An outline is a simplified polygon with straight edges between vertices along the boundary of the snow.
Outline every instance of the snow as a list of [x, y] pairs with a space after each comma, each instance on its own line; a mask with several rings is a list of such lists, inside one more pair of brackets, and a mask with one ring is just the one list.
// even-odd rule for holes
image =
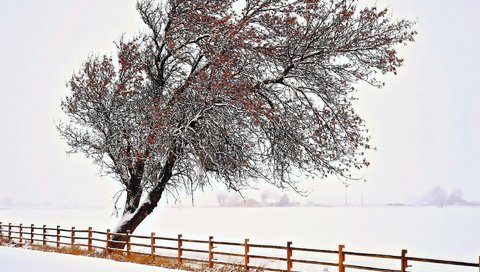
[[129, 212], [124, 214], [123, 214], [119, 220], [116, 227], [115, 226], [114, 230], [118, 230], [120, 228], [127, 222], [131, 219], [132, 219], [135, 214], [136, 213]]
[[53, 271], [64, 272], [130, 272], [134, 271], [151, 272], [181, 272], [183, 271], [129, 263], [117, 262], [112, 260], [62, 254], [52, 253], [19, 248], [3, 247], [0, 246], [0, 271], [17, 272], [27, 272], [31, 271], [40, 272], [49, 272]]
[[[480, 225], [480, 207], [347, 207], [302, 207], [280, 208], [174, 208], [158, 207], [151, 216], [144, 221], [134, 233], [141, 235], [148, 235], [154, 231], [158, 236], [175, 237], [180, 233], [186, 238], [207, 240], [210, 235], [214, 235], [214, 240], [221, 241], [241, 242], [248, 237], [251, 243], [262, 244], [285, 245], [287, 241], [292, 241], [294, 247], [310, 247], [324, 249], [336, 249], [339, 244], [345, 244], [347, 251], [369, 252], [399, 255], [402, 249], [408, 249], [408, 256], [473, 262], [477, 262], [480, 254], [480, 236], [478, 232]], [[63, 210], [45, 209], [25, 210], [0, 210], [0, 221], [5, 222], [30, 224], [69, 227], [74, 226], [78, 229], [85, 229], [90, 226], [97, 230], [104, 231], [111, 226], [115, 226], [120, 218], [110, 217], [111, 209], [77, 209]], [[443, 271], [447, 271], [446, 267], [436, 267]], [[423, 264], [414, 263], [416, 269]], [[371, 259], [363, 261], [371, 262]]]

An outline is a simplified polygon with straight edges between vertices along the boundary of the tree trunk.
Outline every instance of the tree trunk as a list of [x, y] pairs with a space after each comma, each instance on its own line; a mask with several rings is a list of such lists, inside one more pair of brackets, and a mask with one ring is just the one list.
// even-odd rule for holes
[[[175, 153], [171, 152], [168, 157], [162, 169], [156, 186], [149, 193], [143, 203], [133, 211], [130, 211], [126, 209], [121, 219], [114, 232], [124, 234], [128, 231], [133, 232], [147, 216], [151, 214], [157, 205], [169, 180], [172, 176], [172, 172], [176, 159]], [[112, 235], [113, 242], [109, 243], [111, 248], [123, 249], [126, 245], [127, 237], [123, 235]], [[125, 209], [132, 203], [127, 200]]]

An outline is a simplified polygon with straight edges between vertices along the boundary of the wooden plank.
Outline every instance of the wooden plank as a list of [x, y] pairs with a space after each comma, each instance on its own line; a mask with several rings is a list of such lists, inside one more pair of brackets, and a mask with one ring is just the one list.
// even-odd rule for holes
[[43, 230], [43, 227], [35, 227], [35, 226], [34, 224], [33, 230]]
[[30, 244], [32, 245], [34, 241], [33, 242], [34, 236], [34, 224], [31, 224], [30, 229]]
[[244, 244], [244, 264], [245, 270], [249, 270], [249, 239], [245, 239]]
[[87, 241], [88, 246], [87, 250], [90, 251], [92, 251], [92, 227], [89, 227], [88, 229], [88, 233], [87, 238], [88, 236], [88, 243]]
[[210, 236], [209, 239], [208, 255], [209, 267], [209, 268], [213, 268], [213, 262], [214, 256], [213, 251], [214, 247], [213, 236]]
[[173, 250], [178, 251], [178, 247], [174, 247], [162, 246], [157, 246], [156, 244], [155, 248], [158, 249]]
[[344, 264], [345, 258], [345, 254], [343, 253], [344, 245], [339, 245], [338, 250], [338, 260], [339, 258], [338, 268], [339, 272], [345, 272], [345, 268]]
[[244, 246], [244, 243], [227, 242], [216, 241], [215, 240], [215, 244], [220, 245], [236, 246]]
[[130, 230], [127, 230], [126, 233], [126, 241], [127, 253], [127, 257], [131, 256], [130, 255], [131, 247], [130, 238], [131, 240], [130, 234]]
[[106, 247], [105, 245], [106, 250], [104, 251], [106, 251], [106, 255], [109, 255], [110, 251], [108, 250], [110, 250], [109, 245], [110, 247], [110, 238], [111, 240], [110, 233], [110, 229], [107, 229], [106, 236]]
[[22, 244], [23, 236], [22, 229], [23, 231], [23, 224], [20, 224], [19, 231], [19, 243]]
[[151, 255], [151, 259], [152, 263], [155, 262], [155, 249], [156, 251], [155, 244], [155, 240], [156, 240], [155, 236], [155, 232], [152, 232], [151, 235], [150, 241], [151, 243], [150, 242], [151, 253], [150, 251]]
[[401, 256], [392, 255], [380, 254], [368, 253], [352, 252], [348, 251], [344, 251], [342, 252], [346, 255], [358, 256], [367, 257], [377, 258], [392, 259], [401, 259]]
[[179, 234], [177, 240], [177, 258], [178, 256], [177, 260], [178, 264], [182, 265], [182, 234]]
[[202, 243], [207, 244], [210, 242], [208, 241], [203, 240], [189, 239], [182, 239], [183, 242], [198, 243]]
[[[140, 235], [136, 235], [130, 234], [131, 239], [132, 238], [143, 239], [149, 239], [152, 237]], [[175, 240], [177, 239], [172, 239]]]
[[58, 229], [54, 228], [46, 228], [47, 231], [55, 231]]
[[287, 248], [288, 247], [282, 246], [270, 245], [254, 244], [249, 244], [250, 247], [260, 248], [275, 249], [286, 250]]
[[292, 250], [295, 251], [300, 251], [316, 253], [323, 253], [334, 254], [338, 254], [338, 251], [336, 250], [326, 250], [318, 249], [306, 248], [296, 247], [292, 247]]
[[156, 240], [160, 240], [171, 241], [178, 241], [178, 238], [174, 238], [164, 237], [156, 236]]
[[[116, 241], [112, 239], [108, 240], [109, 243], [112, 243], [125, 244], [126, 246], [127, 242], [125, 241]], [[145, 246], [144, 244], [136, 244], [138, 245]], [[105, 241], [107, 241], [106, 239]]]
[[46, 225], [43, 225], [42, 230], [42, 238], [43, 242], [42, 240], [42, 245], [46, 245], [47, 238], [46, 237], [47, 230], [46, 229]]
[[58, 230], [60, 230], [62, 232], [70, 232], [70, 230], [68, 229], [63, 229], [59, 228]]
[[110, 232], [110, 235], [113, 236], [132, 236], [126, 233], [122, 233]]
[[291, 247], [292, 243], [290, 240], [288, 243], [287, 241], [287, 271], [290, 272], [291, 272], [292, 268], [293, 268], [293, 264], [291, 259], [292, 259], [293, 252]]
[[56, 244], [57, 250], [60, 246], [60, 236], [59, 238], [60, 234], [60, 226], [57, 226], [56, 231]]
[[407, 250], [403, 249], [401, 253], [401, 272], [406, 272], [406, 270], [408, 267], [408, 260], [406, 256], [407, 252]]
[[478, 263], [462, 262], [457, 261], [441, 260], [425, 258], [411, 257], [407, 257], [408, 262], [409, 261], [420, 262], [434, 263], [451, 265], [460, 266], [474, 267], [478, 267], [479, 265]]

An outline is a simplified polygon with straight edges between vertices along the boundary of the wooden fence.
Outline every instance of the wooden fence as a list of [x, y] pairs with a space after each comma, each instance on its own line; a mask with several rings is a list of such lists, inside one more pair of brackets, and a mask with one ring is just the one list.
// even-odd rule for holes
[[[207, 240], [186, 239], [180, 234], [176, 237], [161, 237], [152, 232], [150, 236], [114, 233], [109, 230], [105, 232], [93, 230], [90, 226], [86, 231], [73, 228], [69, 229], [62, 229], [59, 225], [55, 228], [50, 228], [45, 225], [38, 227], [32, 224], [28, 226], [7, 224], [0, 223], [0, 240], [24, 244], [53, 245], [57, 248], [64, 246], [73, 246], [85, 248], [90, 251], [96, 250], [103, 250], [107, 255], [114, 251], [122, 252], [128, 256], [134, 253], [149, 256], [154, 263], [156, 257], [171, 259], [181, 264], [185, 262], [203, 263], [211, 269], [215, 265], [224, 265], [237, 266], [247, 269], [258, 269], [268, 271], [296, 272], [308, 270], [320, 271], [325, 267], [337, 267], [339, 272], [344, 272], [348, 269], [371, 271], [401, 272], [412, 271], [412, 264], [421, 262], [462, 267], [480, 268], [480, 260], [476, 263], [413, 257], [407, 256], [407, 250], [402, 250], [400, 255], [391, 255], [366, 253], [346, 251], [344, 245], [339, 245], [337, 250], [327, 250], [298, 247], [294, 247], [291, 242], [287, 242], [285, 246], [255, 244], [246, 239], [242, 243], [217, 241], [211, 237]], [[392, 268], [373, 267], [349, 263], [346, 262], [347, 256], [394, 260], [396, 269]], [[338, 261], [322, 261], [317, 258], [319, 254], [329, 255]], [[114, 241], [110, 238], [114, 235], [126, 236], [125, 242]], [[112, 248], [111, 243], [125, 243], [124, 249]], [[307, 253], [314, 254], [316, 258], [300, 258], [301, 253]], [[255, 261], [261, 260], [270, 262], [270, 265], [255, 265]], [[256, 249], [264, 250], [264, 254], [257, 254], [252, 251]], [[220, 247], [230, 247], [231, 251], [219, 251]], [[186, 256], [186, 253], [196, 253], [196, 257]], [[272, 268], [272, 263], [284, 268]], [[298, 270], [301, 265], [311, 267]], [[171, 254], [159, 253], [160, 249]], [[272, 251], [278, 251], [279, 253], [273, 256]], [[225, 260], [221, 256], [231, 258]]]

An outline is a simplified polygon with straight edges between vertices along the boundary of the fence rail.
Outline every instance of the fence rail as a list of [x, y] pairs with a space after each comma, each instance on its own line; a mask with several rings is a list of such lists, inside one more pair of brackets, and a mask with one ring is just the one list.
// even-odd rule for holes
[[[329, 250], [299, 247], [293, 247], [291, 242], [287, 242], [286, 246], [254, 244], [247, 239], [242, 243], [236, 242], [215, 241], [211, 235], [208, 240], [186, 239], [180, 234], [176, 238], [157, 236], [153, 231], [150, 236], [134, 235], [128, 233], [114, 233], [109, 230], [105, 232], [93, 230], [90, 226], [87, 230], [78, 230], [74, 227], [67, 229], [58, 227], [52, 228], [46, 226], [36, 227], [32, 224], [28, 226], [22, 224], [16, 225], [0, 223], [0, 240], [24, 244], [55, 245], [58, 249], [62, 246], [73, 246], [85, 248], [90, 251], [97, 249], [104, 250], [107, 255], [113, 252], [122, 252], [128, 255], [134, 253], [149, 256], [153, 263], [157, 257], [176, 260], [181, 265], [184, 261], [208, 264], [208, 268], [213, 268], [215, 264], [220, 265], [229, 265], [241, 267], [247, 269], [258, 269], [269, 271], [299, 272], [302, 270], [293, 270], [300, 265], [309, 265], [317, 271], [319, 267], [337, 267], [339, 272], [345, 272], [347, 268], [356, 270], [375, 271], [404, 272], [411, 271], [412, 264], [417, 262], [466, 267], [474, 267], [480, 269], [480, 256], [477, 262], [466, 262], [414, 257], [407, 256], [407, 250], [402, 250], [400, 255], [379, 254], [345, 251], [345, 245], [339, 245], [337, 250]], [[346, 256], [396, 260], [399, 269], [379, 267], [375, 267], [346, 263]], [[338, 262], [326, 261], [311, 257], [307, 259], [298, 257], [293, 258], [294, 252], [307, 253], [326, 254], [338, 258]], [[267, 255], [272, 252], [252, 253], [253, 248], [264, 250], [283, 251], [282, 256]], [[277, 268], [273, 267], [271, 262], [269, 266], [261, 266], [254, 264], [254, 260], [258, 261], [267, 260], [276, 264]], [[237, 250], [234, 252], [219, 251], [219, 247], [227, 246]], [[113, 240], [111, 236], [119, 236], [124, 237], [124, 241]], [[170, 251], [170, 255], [160, 254], [156, 249]], [[199, 254], [203, 257], [186, 256], [185, 252]], [[223, 256], [238, 259], [235, 261], [218, 259]], [[124, 245], [123, 249], [114, 248], [111, 244]], [[149, 250], [139, 251], [132, 247], [143, 248]], [[280, 264], [285, 268], [278, 268]], [[161, 242], [170, 243], [166, 245]], [[204, 246], [200, 250], [199, 246]]]

